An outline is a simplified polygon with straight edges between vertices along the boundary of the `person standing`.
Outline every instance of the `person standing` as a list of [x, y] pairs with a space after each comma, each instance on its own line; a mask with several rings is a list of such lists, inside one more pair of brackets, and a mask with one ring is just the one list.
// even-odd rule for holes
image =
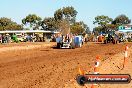
[[0, 33], [0, 43], [2, 43], [2, 35]]

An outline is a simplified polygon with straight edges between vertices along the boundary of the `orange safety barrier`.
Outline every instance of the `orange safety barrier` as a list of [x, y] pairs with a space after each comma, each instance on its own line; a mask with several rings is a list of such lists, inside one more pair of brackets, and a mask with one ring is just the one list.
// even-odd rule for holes
[[84, 75], [84, 71], [80, 68], [79, 69], [79, 73], [80, 75]]
[[125, 51], [124, 57], [123, 68], [124, 68], [128, 61], [128, 46], [126, 44]]
[[99, 74], [99, 67], [100, 63], [99, 60], [100, 62], [100, 57], [98, 56], [97, 55], [96, 60], [94, 68], [94, 74]]
[[[100, 56], [97, 56], [96, 59], [94, 69], [94, 74], [99, 74], [99, 70], [100, 62]], [[92, 84], [91, 88], [96, 88], [97, 84]]]

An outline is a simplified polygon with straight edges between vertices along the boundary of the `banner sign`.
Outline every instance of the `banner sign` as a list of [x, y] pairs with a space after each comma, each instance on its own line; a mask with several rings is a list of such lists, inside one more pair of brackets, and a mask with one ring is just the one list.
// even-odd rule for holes
[[77, 83], [81, 85], [84, 85], [86, 83], [90, 84], [94, 83], [101, 84], [124, 84], [122, 83], [126, 84], [131, 82], [131, 76], [128, 74], [85, 74], [87, 75], [83, 75], [77, 76]]
[[118, 31], [125, 32], [132, 32], [132, 25], [127, 25], [125, 26], [120, 26], [118, 27]]

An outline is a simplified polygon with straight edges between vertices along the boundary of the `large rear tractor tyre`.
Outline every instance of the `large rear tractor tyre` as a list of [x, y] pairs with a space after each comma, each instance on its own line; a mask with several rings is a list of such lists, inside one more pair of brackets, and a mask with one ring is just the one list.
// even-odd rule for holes
[[61, 44], [59, 43], [57, 43], [57, 48], [60, 49], [61, 48]]

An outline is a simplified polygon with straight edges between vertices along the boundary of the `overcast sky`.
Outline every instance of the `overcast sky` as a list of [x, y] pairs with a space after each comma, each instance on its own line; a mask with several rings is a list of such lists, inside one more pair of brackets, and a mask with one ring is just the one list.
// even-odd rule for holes
[[125, 14], [126, 15], [131, 19], [132, 19], [132, 0], [0, 0], [0, 17], [6, 17], [10, 18], [14, 21], [20, 24], [21, 24], [21, 19], [22, 19], [29, 14], [36, 14], [43, 18], [48, 17], [52, 17], [54, 15], [54, 11], [55, 11], [60, 8], [67, 6], [73, 6], [77, 11], [78, 12], [77, 17], [77, 21], [83, 21], [90, 27], [91, 31], [94, 26], [95, 28], [95, 25], [93, 25], [94, 17], [98, 15], [106, 15], [114, 19], [117, 16], [121, 14]]

